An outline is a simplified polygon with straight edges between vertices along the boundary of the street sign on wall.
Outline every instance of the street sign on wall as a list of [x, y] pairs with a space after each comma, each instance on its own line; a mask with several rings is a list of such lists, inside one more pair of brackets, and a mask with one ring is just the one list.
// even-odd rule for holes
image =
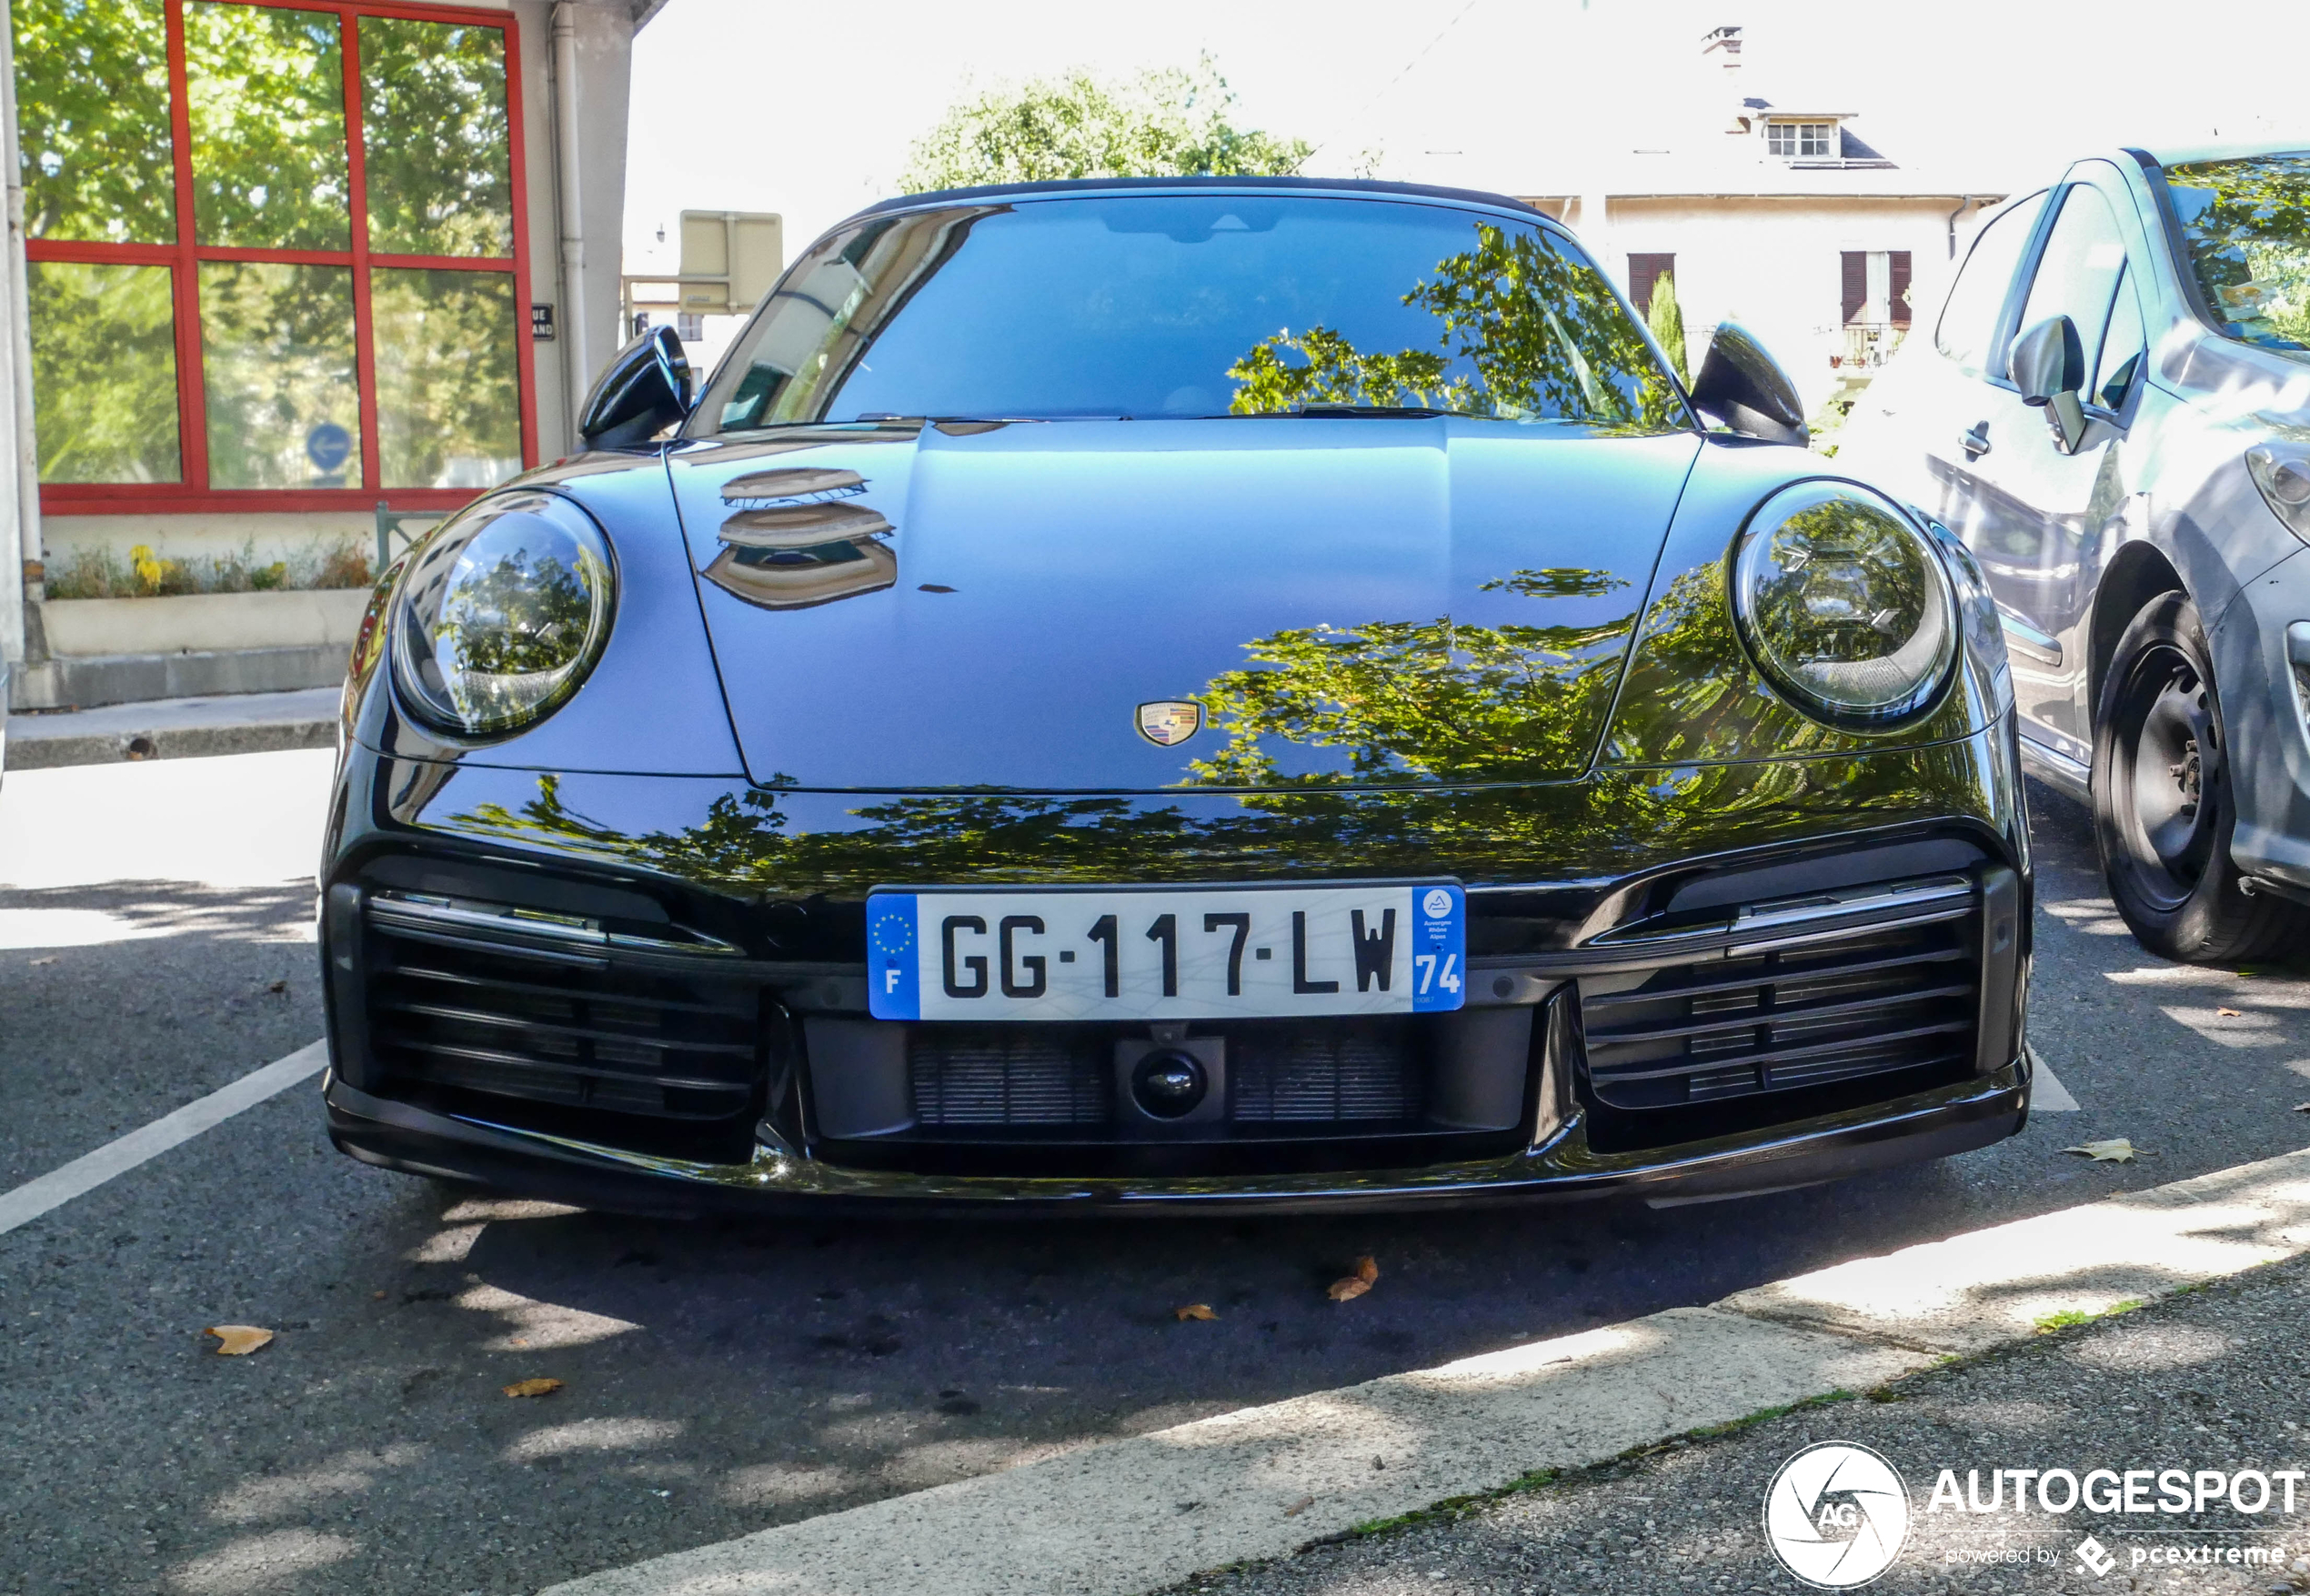
[[778, 214], [685, 211], [680, 216], [680, 310], [697, 315], [748, 313], [768, 291], [783, 266], [782, 218]]

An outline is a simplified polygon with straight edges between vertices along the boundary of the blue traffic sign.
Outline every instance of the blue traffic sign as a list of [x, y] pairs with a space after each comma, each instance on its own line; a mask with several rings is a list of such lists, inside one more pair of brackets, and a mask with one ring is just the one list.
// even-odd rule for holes
[[346, 463], [353, 448], [354, 439], [345, 427], [333, 422], [323, 422], [312, 427], [306, 437], [306, 452], [316, 467], [324, 474], [334, 473]]

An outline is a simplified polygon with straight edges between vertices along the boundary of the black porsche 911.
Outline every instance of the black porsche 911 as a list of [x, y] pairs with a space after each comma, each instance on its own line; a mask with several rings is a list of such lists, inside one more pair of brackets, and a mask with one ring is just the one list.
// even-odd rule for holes
[[1736, 326], [1721, 327], [1690, 390], [1570, 233], [1512, 199], [1375, 182], [1207, 179], [1052, 184], [920, 195], [859, 213], [796, 260], [696, 397], [678, 343], [661, 332], [624, 350], [589, 402], [587, 453], [493, 490], [431, 534], [381, 581], [356, 650], [323, 878], [332, 1138], [364, 1161], [618, 1209], [674, 1211], [798, 1201], [1119, 1211], [1581, 1196], [1705, 1197], [1783, 1188], [1991, 1143], [2024, 1119], [2030, 879], [2010, 684], [1995, 613], [1973, 559], [1943, 529], [1812, 456], [1789, 382]]

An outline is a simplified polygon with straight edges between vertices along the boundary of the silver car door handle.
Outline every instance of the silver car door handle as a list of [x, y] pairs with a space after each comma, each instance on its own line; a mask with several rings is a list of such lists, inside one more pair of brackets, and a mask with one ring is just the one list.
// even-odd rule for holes
[[1987, 422], [1978, 422], [1963, 435], [1962, 443], [1968, 458], [1976, 458], [1990, 452], [1992, 446], [1987, 434]]

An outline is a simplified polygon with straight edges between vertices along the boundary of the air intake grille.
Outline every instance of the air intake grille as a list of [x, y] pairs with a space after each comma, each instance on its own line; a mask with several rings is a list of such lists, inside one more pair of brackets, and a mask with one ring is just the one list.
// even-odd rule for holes
[[942, 1026], [916, 1028], [908, 1042], [917, 1121], [926, 1127], [1044, 1127], [1103, 1124], [1111, 1117], [1111, 1040], [1066, 1031]]
[[380, 1063], [390, 1075], [407, 1080], [578, 1109], [608, 1110], [674, 1121], [721, 1120], [747, 1114], [754, 1104], [762, 1067], [759, 992], [748, 983], [600, 967], [512, 950], [455, 948], [380, 933], [372, 922], [368, 994], [373, 1041]]
[[1252, 1123], [1303, 1123], [1412, 1120], [1421, 1115], [1421, 1072], [1418, 1056], [1408, 1026], [1365, 1023], [1312, 1033], [1296, 1029], [1271, 1037], [1250, 1029], [1231, 1045], [1235, 1121]]
[[1973, 917], [1852, 935], [1827, 945], [1680, 964], [1632, 975], [1582, 979], [1580, 985], [1589, 1083], [1600, 1102], [1620, 1109], [1666, 1109], [1797, 1089], [1872, 1075], [1961, 1064], [1971, 1066], [1977, 1008]]

